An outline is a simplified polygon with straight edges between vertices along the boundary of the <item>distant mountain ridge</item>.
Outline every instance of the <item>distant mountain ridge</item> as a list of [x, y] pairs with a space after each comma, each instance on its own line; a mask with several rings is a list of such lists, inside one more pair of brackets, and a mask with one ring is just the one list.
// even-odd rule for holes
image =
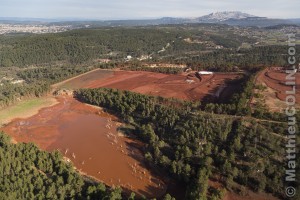
[[[254, 26], [263, 27], [279, 25], [284, 24], [296, 24], [300, 25], [300, 20], [298, 19], [276, 19], [264, 17], [261, 17], [238, 11], [226, 11], [222, 12], [216, 12], [196, 18], [192, 19], [185, 18], [179, 18], [178, 23], [184, 21], [184, 23], [212, 23], [223, 24], [239, 26]], [[176, 19], [174, 17], [173, 21]]]
[[256, 16], [245, 13], [243, 13], [239, 11], [225, 11], [223, 12], [216, 12], [197, 18], [200, 21], [206, 22], [210, 21], [214, 22], [223, 21], [231, 19], [243, 19], [251, 17], [258, 17]]
[[[168, 18], [169, 22], [178, 23], [211, 23], [224, 24], [238, 26], [254, 26], [263, 27], [279, 25], [286, 24], [293, 24], [300, 25], [300, 19], [275, 19], [273, 18], [261, 17], [238, 11], [226, 11], [222, 12], [218, 12], [210, 13], [210, 14], [195, 18]], [[167, 20], [162, 20], [163, 18], [162, 17], [161, 22], [165, 21]]]
[[181, 24], [204, 23], [209, 23], [224, 24], [238, 26], [253, 26], [264, 27], [280, 25], [285, 24], [291, 24], [300, 25], [300, 18], [296, 19], [276, 19], [256, 16], [238, 11], [226, 11], [222, 12], [216, 12], [205, 15], [200, 17], [190, 18], [185, 18], [165, 17], [157, 19], [146, 19], [124, 20], [92, 20], [76, 19], [70, 20], [73, 18], [65, 19], [51, 19], [17, 18], [10, 18], [0, 17], [0, 23], [24, 23], [28, 22], [32, 23], [36, 22], [37, 23], [62, 24], [73, 24], [81, 26], [87, 23], [93, 24], [95, 26], [139, 26], [152, 25], [175, 24]]

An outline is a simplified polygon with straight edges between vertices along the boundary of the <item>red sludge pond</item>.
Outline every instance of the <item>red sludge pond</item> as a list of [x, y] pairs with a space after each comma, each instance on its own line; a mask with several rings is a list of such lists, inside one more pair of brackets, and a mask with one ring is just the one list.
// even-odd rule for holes
[[31, 117], [23, 119], [16, 119], [5, 126], [2, 130], [13, 137], [18, 142], [32, 142], [41, 148], [48, 151], [58, 150], [65, 156], [67, 160], [71, 161], [80, 172], [101, 181], [110, 186], [120, 186], [126, 191], [133, 191], [138, 194], [143, 195], [149, 198], [162, 196], [167, 191], [168, 180], [164, 180], [163, 176], [159, 175], [148, 168], [145, 163], [142, 153], [140, 149], [142, 144], [123, 135], [117, 128], [121, 126], [116, 117], [104, 112], [98, 107], [94, 107], [80, 102], [69, 96], [61, 96], [56, 99], [60, 102], [52, 107], [43, 108], [35, 115]]

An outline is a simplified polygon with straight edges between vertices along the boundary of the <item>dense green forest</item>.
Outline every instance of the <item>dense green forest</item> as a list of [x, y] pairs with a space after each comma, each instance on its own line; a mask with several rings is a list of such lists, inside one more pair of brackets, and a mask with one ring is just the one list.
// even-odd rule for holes
[[175, 67], [150, 67], [141, 65], [138, 63], [131, 63], [129, 67], [121, 68], [125, 70], [136, 71], [147, 71], [160, 73], [173, 74], [177, 74], [184, 71], [184, 69], [183, 68]]
[[21, 100], [22, 98], [33, 97], [40, 97], [50, 92], [51, 88], [50, 85], [57, 82], [64, 80], [71, 77], [91, 70], [91, 68], [82, 66], [80, 67], [64, 66], [50, 67], [42, 67], [30, 69], [20, 70], [16, 70], [16, 76], [20, 79], [26, 81], [22, 83], [13, 84], [10, 80], [1, 81], [0, 90], [0, 109]]
[[[171, 56], [167, 56], [162, 59], [166, 62], [169, 62], [177, 64], [187, 64], [187, 66], [194, 68], [192, 69], [201, 70], [205, 69], [207, 70], [228, 72], [236, 70], [235, 66], [237, 66], [241, 69], [247, 70], [251, 70], [253, 68], [271, 66], [287, 66], [287, 46], [263, 46], [249, 49], [233, 50], [220, 50], [212, 52], [200, 53], [197, 55], [194, 54], [190, 55], [182, 55], [182, 54]], [[300, 47], [298, 44], [297, 48], [297, 52], [300, 51]], [[297, 58], [300, 58], [299, 54]]]
[[1, 49], [0, 60], [0, 66], [9, 66], [13, 65], [17, 66], [21, 66], [46, 63], [58, 61], [65, 61], [76, 64], [85, 62], [89, 60], [103, 57], [114, 58], [123, 58], [128, 55], [136, 56], [140, 56], [144, 54], [150, 54], [159, 50], [167, 44], [178, 37], [176, 32], [168, 34], [164, 31], [153, 29], [147, 29], [112, 28], [108, 29], [78, 30], [56, 34], [36, 35], [10, 38]]
[[[75, 30], [61, 33], [37, 35], [5, 36], [0, 36], [0, 66], [5, 67], [15, 66], [20, 67], [35, 65], [55, 64], [60, 63], [77, 65], [89, 62], [94, 62], [98, 59], [104, 58], [119, 62], [123, 62], [128, 55], [137, 60], [142, 56], [147, 56], [149, 61], [187, 64], [193, 68], [204, 69], [208, 69], [218, 71], [233, 71], [235, 66], [245, 69], [251, 67], [265, 65], [269, 66], [274, 65], [283, 66], [286, 62], [286, 46], [264, 46], [248, 48], [239, 48], [244, 43], [253, 44], [257, 40], [252, 36], [242, 36], [236, 33], [228, 27], [215, 25], [204, 27], [200, 24], [198, 27], [174, 26], [169, 26], [163, 27], [157, 26], [149, 27], [113, 28], [87, 29]], [[225, 49], [216, 49], [215, 45], [222, 45]], [[189, 39], [195, 42], [186, 42]]]
[[12, 84], [8, 82], [4, 82], [0, 87], [0, 108], [2, 108], [10, 105], [18, 101], [22, 100], [22, 98], [31, 97], [35, 96], [36, 97], [40, 97], [50, 92], [50, 88], [49, 84], [40, 82], [38, 82], [31, 84]]
[[280, 197], [284, 197], [283, 182], [284, 166], [283, 162], [284, 148], [284, 137], [274, 135], [270, 136], [269, 127], [251, 118], [239, 118], [231, 116], [211, 114], [199, 111], [199, 103], [185, 102], [173, 99], [166, 99], [159, 97], [152, 97], [125, 91], [101, 88], [103, 89], [82, 89], [77, 92], [77, 97], [83, 101], [95, 105], [102, 106], [118, 116], [127, 123], [135, 126], [133, 131], [138, 138], [145, 142], [145, 157], [149, 162], [163, 169], [178, 180], [188, 185], [185, 199], [220, 199], [225, 192], [208, 185], [208, 179], [216, 180], [224, 185], [229, 190], [242, 194], [246, 191], [246, 187], [258, 192], [265, 191]]
[[57, 67], [54, 66], [50, 67], [45, 67], [30, 69], [20, 71], [17, 73], [18, 77], [19, 77], [24, 80], [28, 83], [33, 83], [37, 81], [41, 81], [45, 82], [49, 84], [53, 84], [64, 80], [77, 75], [80, 74], [84, 73], [93, 69], [92, 67], [84, 66], [59, 66]]

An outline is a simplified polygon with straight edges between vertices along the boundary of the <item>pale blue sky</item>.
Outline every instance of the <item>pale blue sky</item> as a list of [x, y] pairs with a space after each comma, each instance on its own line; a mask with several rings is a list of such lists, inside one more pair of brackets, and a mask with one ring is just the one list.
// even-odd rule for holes
[[170, 17], [197, 17], [217, 11], [240, 11], [259, 16], [262, 16], [274, 18], [300, 18], [300, 0], [0, 0], [0, 17], [15, 17], [38, 18], [74, 18], [97, 19], [132, 19]]

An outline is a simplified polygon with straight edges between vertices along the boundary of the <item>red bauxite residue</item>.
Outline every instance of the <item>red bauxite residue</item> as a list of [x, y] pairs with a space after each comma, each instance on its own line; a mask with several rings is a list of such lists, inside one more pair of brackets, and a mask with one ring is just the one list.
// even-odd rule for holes
[[74, 89], [83, 88], [112, 88], [131, 91], [144, 94], [172, 98], [170, 97], [186, 100], [196, 100], [194, 101], [202, 100], [206, 97], [214, 98], [218, 97], [222, 100], [228, 98], [236, 88], [237, 84], [228, 84], [227, 81], [239, 78], [242, 73], [218, 73], [207, 75], [197, 75], [195, 71], [186, 73], [176, 74], [167, 74], [143, 71], [133, 71], [111, 70], [96, 70], [94, 71], [55, 85], [60, 88]]
[[18, 142], [33, 142], [45, 150], [52, 151], [56, 149], [60, 150], [62, 154], [72, 161], [77, 169], [84, 173], [97, 179], [111, 186], [118, 185], [128, 190], [132, 190], [139, 194], [151, 197], [163, 195], [167, 189], [166, 183], [150, 170], [146, 168], [143, 156], [139, 148], [142, 144], [129, 138], [122, 136], [117, 130], [120, 124], [115, 117], [103, 112], [100, 108], [93, 107], [82, 103], [68, 96], [61, 96], [57, 105], [40, 110], [38, 114], [25, 119], [15, 119], [5, 127], [1, 129], [9, 134]]
[[[258, 77], [258, 83], [265, 83], [269, 88], [273, 89], [276, 93], [276, 97], [284, 102], [287, 95], [286, 96], [286, 91], [292, 91], [292, 86], [290, 86], [286, 85], [287, 79], [286, 80], [287, 73], [284, 72], [286, 71], [281, 70], [277, 70], [270, 68], [268, 68], [261, 72]], [[296, 84], [295, 82], [296, 88], [296, 93], [295, 98], [296, 96], [296, 102], [300, 102], [300, 92], [299, 94], [300, 88], [299, 89], [300, 83], [300, 74], [298, 71], [295, 75]]]
[[[114, 71], [114, 74], [104, 79], [100, 79], [92, 81], [82, 87], [86, 88], [98, 88], [102, 87], [113, 88], [124, 90], [128, 90], [144, 94], [157, 96], [161, 96], [169, 98], [172, 97], [181, 99], [186, 100], [199, 100], [203, 99], [206, 95], [214, 96], [220, 87], [228, 88], [233, 86], [231, 85], [226, 85], [225, 81], [232, 80], [240, 77], [240, 74], [228, 73], [219, 73], [211, 75], [204, 75], [200, 77], [196, 77], [195, 72], [188, 74], [189, 73], [175, 74], [177, 75], [140, 71]], [[73, 80], [75, 85], [78, 80]]]

